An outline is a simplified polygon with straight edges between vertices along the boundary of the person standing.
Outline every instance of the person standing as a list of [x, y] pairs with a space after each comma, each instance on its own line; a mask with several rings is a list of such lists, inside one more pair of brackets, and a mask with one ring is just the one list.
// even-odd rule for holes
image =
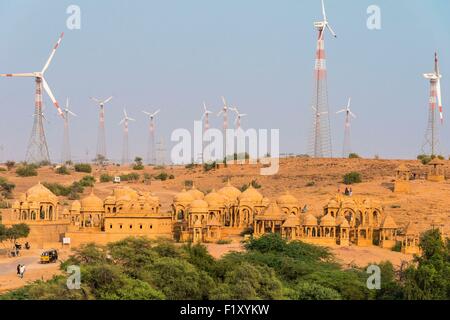
[[19, 263], [17, 266], [17, 275], [20, 276], [20, 269], [21, 265]]
[[26, 269], [25, 265], [21, 265], [20, 268], [20, 278], [23, 278], [24, 276], [24, 272], [25, 274]]

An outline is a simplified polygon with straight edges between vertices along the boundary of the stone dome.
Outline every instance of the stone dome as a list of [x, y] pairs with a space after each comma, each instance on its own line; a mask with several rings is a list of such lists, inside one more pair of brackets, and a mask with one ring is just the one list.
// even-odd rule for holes
[[208, 194], [204, 197], [204, 199], [209, 205], [210, 206], [223, 206], [227, 200], [225, 196], [213, 190], [213, 191]]
[[72, 202], [71, 209], [69, 210], [74, 211], [80, 211], [81, 207], [81, 204], [79, 200], [76, 200]]
[[241, 191], [237, 188], [233, 186], [232, 185], [230, 181], [228, 181], [226, 186], [220, 189], [218, 192], [219, 193], [227, 197], [232, 201], [234, 201], [241, 195]]
[[388, 213], [382, 222], [381, 227], [383, 229], [397, 229], [398, 227], [393, 218]]
[[238, 197], [239, 201], [244, 202], [259, 203], [263, 200], [263, 196], [251, 185]]
[[58, 200], [57, 196], [39, 182], [38, 184], [30, 188], [26, 193], [26, 201], [45, 202], [57, 202]]
[[334, 198], [330, 199], [327, 205], [327, 207], [332, 208], [339, 208], [339, 204], [337, 200], [335, 199], [337, 198]]
[[83, 211], [93, 210], [96, 211], [102, 211], [103, 209], [104, 202], [98, 197], [92, 191], [90, 195], [86, 197], [81, 200], [81, 207]]
[[326, 215], [322, 217], [320, 223], [321, 226], [332, 227], [336, 226], [336, 220], [330, 215]]
[[287, 191], [285, 194], [280, 196], [277, 200], [277, 204], [281, 206], [298, 206], [298, 199], [296, 198]]
[[310, 213], [306, 214], [306, 215], [303, 220], [303, 225], [308, 226], [317, 226], [317, 218]]
[[204, 199], [205, 196], [204, 193], [199, 190], [193, 185], [191, 189], [188, 191], [187, 192], [191, 194], [195, 200], [200, 200]]
[[195, 200], [193, 196], [184, 189], [183, 190], [183, 191], [175, 195], [174, 200], [174, 202], [179, 203], [186, 203], [188, 204]]
[[190, 211], [196, 213], [196, 212], [201, 213], [207, 212], [209, 207], [207, 202], [203, 200], [195, 200], [191, 202], [190, 207]]
[[338, 225], [342, 228], [349, 228], [350, 226], [347, 219], [344, 218], [343, 221]]
[[300, 225], [300, 221], [298, 217], [296, 215], [292, 214], [286, 219], [287, 220], [283, 223], [282, 227], [289, 228], [294, 228]]
[[262, 213], [262, 214], [256, 216], [256, 219], [261, 220], [265, 219], [270, 220], [280, 220], [286, 217], [285, 216], [285, 215], [277, 204], [276, 202], [271, 202], [267, 208], [266, 207]]

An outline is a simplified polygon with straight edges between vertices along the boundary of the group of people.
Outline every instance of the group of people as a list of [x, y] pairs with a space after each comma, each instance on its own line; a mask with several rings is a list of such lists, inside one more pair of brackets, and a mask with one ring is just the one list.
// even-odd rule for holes
[[17, 275], [21, 278], [23, 278], [24, 274], [26, 270], [26, 268], [24, 264], [18, 264], [17, 267]]
[[[350, 196], [350, 198], [353, 194], [353, 191], [351, 187], [350, 188], [346, 187], [344, 193], [342, 193], [346, 196]], [[341, 189], [339, 187], [338, 191], [339, 195], [341, 193]]]

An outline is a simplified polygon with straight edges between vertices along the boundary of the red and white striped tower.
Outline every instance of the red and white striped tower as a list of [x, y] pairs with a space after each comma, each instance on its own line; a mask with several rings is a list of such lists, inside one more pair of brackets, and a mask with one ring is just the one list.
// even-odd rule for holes
[[129, 130], [128, 126], [129, 122], [127, 121], [134, 121], [136, 120], [128, 116], [126, 110], [124, 109], [124, 117], [119, 124], [119, 125], [123, 124], [124, 125], [123, 130], [123, 139], [122, 160], [122, 165], [127, 165], [129, 162], [129, 147], [128, 134]]
[[159, 110], [155, 111], [157, 112], [152, 113], [145, 111], [142, 112], [147, 115], [149, 118], [149, 134], [147, 150], [147, 163], [155, 165], [156, 163], [156, 154], [155, 133], [155, 116], [161, 111]]
[[323, 21], [315, 22], [314, 26], [318, 32], [315, 66], [314, 70], [315, 86], [314, 90], [313, 107], [314, 111], [313, 118], [313, 127], [309, 144], [309, 153], [311, 157], [319, 158], [332, 157], [332, 146], [330, 126], [327, 85], [327, 74], [325, 48], [325, 30], [328, 29], [333, 36], [336, 37], [336, 35], [328, 23], [323, 0], [322, 1], [322, 5]]
[[62, 155], [61, 160], [63, 165], [64, 164], [71, 162], [71, 150], [70, 146], [69, 127], [69, 119], [70, 115], [75, 116], [77, 115], [70, 110], [69, 109], [69, 98], [67, 98], [66, 101], [66, 106], [64, 110], [64, 133], [62, 151]]
[[227, 153], [227, 134], [226, 134], [228, 127], [228, 110], [229, 108], [226, 101], [225, 97], [222, 97], [223, 105], [222, 110], [218, 113], [218, 117], [219, 116], [223, 114], [223, 130], [224, 140], [224, 144], [223, 149], [224, 147], [224, 153], [223, 153], [225, 160], [227, 156], [226, 151]]
[[91, 97], [91, 99], [97, 103], [99, 107], [99, 125], [98, 130], [97, 147], [97, 151], [96, 158], [102, 157], [107, 160], [106, 140], [105, 125], [105, 104], [112, 100], [112, 96], [104, 100], [100, 100], [96, 98]]
[[442, 125], [443, 123], [443, 110], [441, 94], [441, 89], [440, 80], [442, 76], [439, 71], [438, 57], [436, 52], [435, 54], [435, 69], [433, 73], [424, 74], [424, 77], [430, 81], [429, 105], [428, 120], [428, 124], [425, 136], [425, 141], [422, 147], [422, 152], [425, 154], [435, 155], [439, 152], [438, 148], [439, 144], [439, 132], [437, 124], [438, 122], [437, 115], [439, 111], [439, 118]]

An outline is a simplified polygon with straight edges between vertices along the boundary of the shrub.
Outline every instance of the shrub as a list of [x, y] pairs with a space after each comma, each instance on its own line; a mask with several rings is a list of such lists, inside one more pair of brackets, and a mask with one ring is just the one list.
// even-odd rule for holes
[[61, 166], [56, 169], [56, 173], [63, 175], [69, 175], [70, 173], [67, 167], [65, 166]]
[[170, 174], [168, 178], [170, 179], [168, 180], [172, 180], [176, 178], [175, 177], [173, 174]]
[[140, 177], [140, 175], [136, 173], [132, 173], [128, 174], [120, 175], [120, 177], [121, 181], [125, 181], [129, 182], [138, 181]]
[[57, 183], [50, 183], [44, 182], [43, 185], [53, 193], [57, 196], [67, 196], [69, 195], [71, 191], [71, 187], [67, 187], [61, 184]]
[[257, 180], [253, 179], [255, 180], [252, 180], [249, 184], [245, 184], [241, 186], [240, 191], [243, 192], [248, 189], [250, 185], [254, 188], [256, 189], [260, 189], [262, 187], [257, 181]]
[[421, 161], [421, 163], [425, 165], [429, 163], [433, 158], [433, 156], [429, 156], [424, 154], [417, 156], [417, 159]]
[[156, 176], [154, 178], [155, 180], [159, 180], [164, 181], [168, 179], [169, 177], [169, 176], [166, 172], [162, 172], [160, 173]]
[[105, 173], [106, 174], [101, 174], [100, 177], [100, 181], [101, 183], [105, 183], [113, 181], [113, 176], [110, 175]]
[[3, 167], [0, 167], [0, 172], [4, 172], [8, 170], [7, 169]]
[[230, 239], [221, 239], [217, 241], [216, 240], [216, 244], [222, 245], [227, 244], [229, 244], [233, 241]]
[[184, 186], [187, 188], [191, 188], [193, 185], [193, 181], [191, 180], [185, 180], [184, 182]]
[[75, 167], [75, 171], [77, 172], [90, 173], [92, 172], [92, 168], [90, 164], [82, 163], [80, 164], [76, 164]]
[[312, 187], [315, 186], [315, 181], [311, 181], [305, 184], [307, 185], [304, 186], [308, 187]]
[[93, 187], [95, 182], [96, 182], [95, 178], [92, 176], [84, 176], [79, 182], [79, 184], [83, 187]]
[[38, 175], [37, 168], [35, 165], [31, 164], [24, 164], [17, 168], [16, 170], [16, 174], [21, 177], [27, 177], [36, 176]]
[[350, 159], [358, 159], [361, 157], [356, 153], [350, 153], [348, 157]]
[[213, 162], [204, 163], [203, 166], [204, 171], [207, 172], [212, 170], [216, 168], [216, 164], [217, 165], [215, 161]]
[[196, 165], [193, 163], [191, 163], [184, 166], [186, 167], [184, 168], [189, 169], [194, 169]]
[[343, 183], [347, 185], [349, 185], [357, 183], [361, 183], [362, 181], [361, 174], [357, 172], [351, 172], [345, 175], [344, 175], [343, 179]]
[[2, 197], [10, 199], [11, 197], [12, 199], [12, 192], [15, 187], [15, 184], [8, 182], [6, 178], [0, 177], [0, 193]]

